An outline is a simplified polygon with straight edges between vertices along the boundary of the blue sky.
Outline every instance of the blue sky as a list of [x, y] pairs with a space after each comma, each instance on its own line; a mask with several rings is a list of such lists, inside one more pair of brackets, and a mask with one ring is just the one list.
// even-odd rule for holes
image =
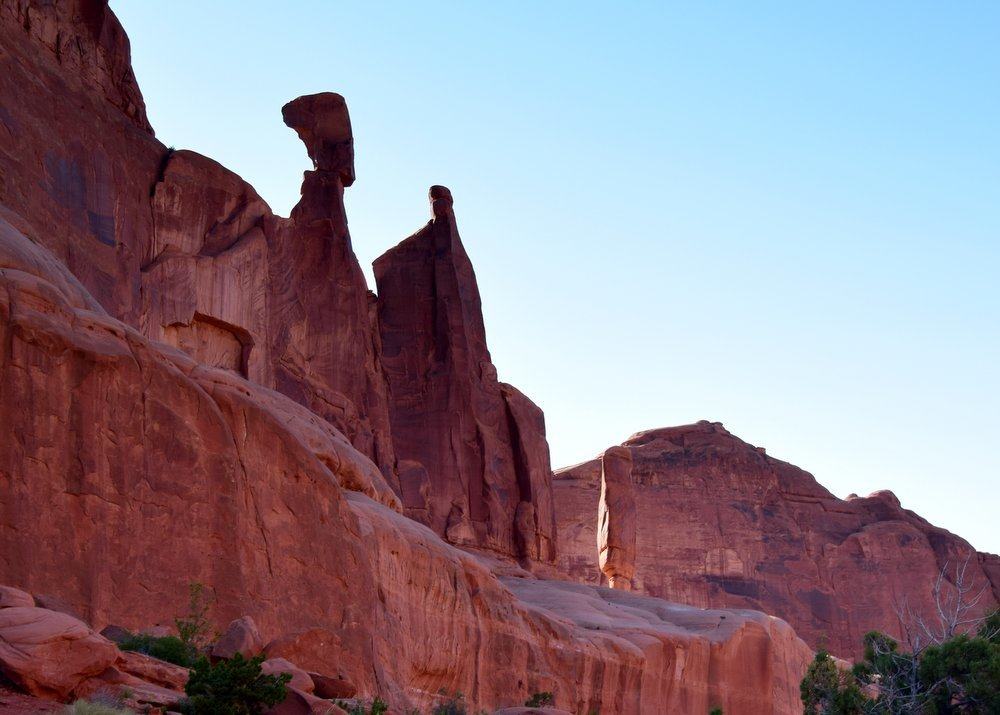
[[545, 409], [554, 465], [579, 462], [639, 430], [708, 419], [812, 472], [838, 496], [892, 488], [907, 508], [993, 552], [1000, 552], [997, 510], [1000, 493], [1000, 56], [1000, 5], [993, 3], [631, 3], [367, 3], [174, 0], [170, 2], [112, 1], [132, 40], [134, 64], [157, 135], [167, 144], [207, 154], [243, 176], [283, 216], [294, 205], [308, 160], [301, 142], [280, 121], [281, 104], [301, 94], [330, 90], [346, 96], [354, 124], [358, 181], [346, 194], [355, 249], [364, 267], [428, 220], [427, 187], [441, 182], [454, 192], [460, 229], [478, 274], [490, 346], [501, 378], [521, 388]]

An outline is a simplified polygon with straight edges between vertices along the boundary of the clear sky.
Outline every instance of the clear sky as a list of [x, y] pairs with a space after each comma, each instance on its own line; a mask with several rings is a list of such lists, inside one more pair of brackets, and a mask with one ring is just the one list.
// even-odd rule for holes
[[133, 60], [155, 129], [166, 144], [207, 154], [243, 176], [283, 216], [296, 201], [307, 158], [302, 143], [281, 122], [280, 106], [300, 94], [330, 90], [346, 96], [354, 124], [358, 180], [346, 195], [355, 250], [370, 277], [370, 262], [428, 220], [426, 189], [437, 182], [453, 189], [462, 237], [477, 270], [491, 350], [501, 378], [520, 387], [545, 410], [554, 466], [582, 461], [639, 430], [706, 419], [723, 422], [734, 434], [810, 471], [838, 496], [891, 488], [906, 507], [970, 540], [977, 548], [1000, 553], [1000, 4], [993, 2], [675, 3], [504, 2], [431, 3], [184, 0], [112, 0], [133, 42]]

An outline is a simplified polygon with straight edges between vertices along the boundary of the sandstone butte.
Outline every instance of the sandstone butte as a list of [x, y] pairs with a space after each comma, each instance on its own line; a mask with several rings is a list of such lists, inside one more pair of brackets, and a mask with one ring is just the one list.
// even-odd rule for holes
[[[878, 629], [902, 638], [901, 613], [907, 621], [906, 609], [932, 622], [936, 611], [931, 591], [942, 570], [954, 581], [956, 567], [965, 569], [967, 583], [983, 594], [977, 613], [992, 611], [1000, 600], [1000, 557], [976, 552], [966, 541], [905, 510], [892, 492], [882, 491], [863, 497], [836, 498], [807, 472], [772, 457], [729, 433], [720, 423], [702, 423], [640, 432], [594, 460], [556, 471], [553, 481], [557, 520], [558, 566], [577, 580], [598, 584], [626, 574], [634, 591], [707, 608], [747, 608], [761, 610], [787, 620], [807, 642], [843, 657], [859, 656], [864, 633]], [[621, 557], [599, 568], [592, 555], [599, 532], [592, 515], [599, 504], [615, 528], [599, 537], [616, 548]], [[618, 473], [611, 484], [602, 485], [602, 457], [606, 468], [610, 453], [631, 465], [630, 475]], [[614, 500], [605, 499], [603, 490], [617, 490]]]
[[[873, 583], [923, 599], [942, 561], [972, 552], [966, 543], [901, 509], [891, 496], [838, 501], [803, 471], [771, 459], [712, 425], [647, 432], [604, 454], [605, 487], [597, 461], [551, 475], [543, 412], [518, 390], [499, 381], [487, 347], [475, 272], [460, 238], [450, 190], [430, 188], [431, 221], [374, 262], [378, 296], [369, 290], [351, 245], [342, 195], [355, 180], [353, 133], [345, 100], [334, 92], [301, 97], [281, 108], [282, 119], [302, 140], [313, 168], [304, 174], [301, 199], [288, 218], [275, 215], [249, 184], [208, 157], [167, 148], [155, 138], [131, 66], [127, 35], [104, 0], [0, 0], [0, 434], [0, 585], [0, 674], [0, 712], [44, 711], [41, 698], [66, 700], [108, 687], [128, 688], [142, 707], [167, 705], [187, 676], [157, 661], [122, 652], [100, 634], [162, 626], [185, 607], [187, 583], [200, 582], [211, 592], [219, 652], [264, 652], [270, 669], [294, 672], [295, 686], [281, 712], [335, 712], [328, 698], [382, 696], [396, 713], [430, 706], [444, 693], [463, 692], [471, 710], [514, 712], [535, 692], [552, 691], [557, 709], [575, 713], [787, 713], [800, 712], [798, 683], [815, 646], [826, 638], [848, 656], [867, 623], [892, 630], [890, 603], [861, 601], [844, 583]], [[999, 581], [996, 557], [976, 555], [977, 575]], [[601, 567], [614, 587], [600, 586]]]

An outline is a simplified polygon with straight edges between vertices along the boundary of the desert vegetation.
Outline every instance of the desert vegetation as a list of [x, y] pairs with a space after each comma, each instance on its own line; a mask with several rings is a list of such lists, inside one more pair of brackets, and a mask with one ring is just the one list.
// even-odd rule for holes
[[986, 593], [987, 585], [978, 586], [967, 579], [968, 565], [968, 559], [950, 573], [947, 565], [942, 569], [933, 589], [935, 612], [930, 618], [914, 613], [904, 601], [897, 610], [905, 635], [905, 645], [876, 630], [864, 635], [864, 658], [849, 669], [822, 649], [817, 653], [801, 683], [801, 695], [806, 713], [828, 715], [949, 715], [956, 713], [988, 715], [1000, 712], [1000, 610], [985, 616], [975, 616], [976, 608]]

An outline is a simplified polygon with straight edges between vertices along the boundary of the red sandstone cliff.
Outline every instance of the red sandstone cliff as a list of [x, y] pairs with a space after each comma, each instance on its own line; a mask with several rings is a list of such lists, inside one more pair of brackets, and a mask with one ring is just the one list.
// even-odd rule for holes
[[[331, 94], [304, 98], [285, 108], [285, 120], [302, 137], [315, 168], [304, 177], [302, 200], [288, 219], [275, 216], [250, 186], [218, 164], [190, 151], [169, 151], [152, 136], [128, 62], [128, 42], [105, 1], [61, 3], [1, 0], [0, 22], [0, 432], [11, 437], [0, 444], [0, 581], [77, 612], [98, 628], [112, 622], [135, 629], [161, 622], [181, 610], [186, 582], [201, 581], [214, 595], [214, 623], [252, 615], [271, 654], [290, 657], [300, 666], [343, 675], [364, 696], [382, 695], [400, 710], [433, 701], [439, 691], [463, 691], [474, 709], [521, 704], [533, 691], [552, 690], [561, 708], [625, 713], [700, 712], [717, 705], [736, 712], [796, 712], [797, 682], [810, 652], [784, 622], [759, 613], [706, 611], [568, 582], [540, 580], [520, 569], [457, 549], [402, 513], [396, 476], [416, 463], [394, 455], [389, 411], [401, 414], [382, 367], [381, 318], [352, 254], [341, 194], [353, 179], [353, 143], [343, 99]], [[497, 383], [486, 350], [475, 280], [450, 218], [429, 232], [447, 228], [450, 255], [437, 261], [445, 307], [465, 336], [437, 332], [454, 385], [457, 422], [440, 426], [460, 441], [472, 421], [481, 422], [469, 461], [423, 465], [429, 495], [465, 508], [469, 518], [452, 538], [505, 555], [552, 559], [554, 536], [543, 414], [513, 387]], [[397, 329], [419, 333], [425, 326], [397, 314]], [[474, 460], [489, 456], [506, 466], [477, 471]], [[0, 660], [15, 648], [4, 629]], [[408, 379], [394, 364], [392, 380]]]
[[[196, 152], [167, 150], [152, 134], [129, 62], [128, 39], [104, 0], [0, 0], [0, 433], [0, 542], [0, 582], [60, 600], [98, 627], [112, 622], [139, 629], [179, 612], [186, 582], [202, 581], [215, 596], [214, 622], [252, 615], [270, 652], [320, 672], [339, 672], [366, 696], [382, 695], [398, 710], [431, 702], [439, 691], [463, 691], [474, 709], [520, 704], [534, 691], [555, 691], [557, 705], [576, 712], [635, 713], [688, 712], [792, 713], [800, 709], [797, 684], [811, 652], [784, 621], [758, 612], [702, 610], [640, 595], [648, 589], [644, 461], [631, 443], [606, 465], [606, 569], [641, 592], [630, 594], [563, 580], [543, 580], [510, 564], [554, 559], [557, 535], [544, 416], [526, 396], [498, 380], [488, 352], [475, 274], [458, 234], [449, 191], [432, 188], [432, 222], [375, 262], [379, 297], [369, 292], [350, 243], [342, 192], [354, 181], [353, 136], [344, 99], [332, 93], [299, 98], [282, 110], [313, 162], [291, 217], [278, 217], [243, 179]], [[583, 467], [580, 480], [557, 480], [563, 562], [577, 576], [597, 562], [596, 513]], [[782, 545], [789, 568], [771, 564], [773, 588], [797, 599], [817, 541], [805, 536]], [[859, 543], [833, 564], [883, 545], [878, 528], [837, 516], [846, 539]], [[724, 589], [735, 567], [724, 542], [705, 561]], [[727, 510], [732, 494], [720, 491], [718, 507], [690, 506], [691, 520]], [[943, 549], [911, 550], [916, 571], [950, 550]], [[731, 502], [739, 513], [750, 512], [766, 488]], [[862, 520], [899, 506], [881, 498], [865, 508]], [[705, 604], [697, 585], [671, 594]], [[902, 566], [892, 580], [902, 588], [916, 583]], [[831, 496], [816, 485], [806, 496], [825, 505]], [[693, 563], [690, 549], [672, 567]]]
[[[983, 611], [1000, 601], [1000, 584], [994, 555], [977, 554], [967, 542], [902, 508], [891, 492], [878, 492], [866, 498], [837, 499], [808, 473], [732, 436], [720, 423], [701, 423], [638, 433], [619, 446], [631, 456], [633, 495], [617, 516], [630, 522], [636, 542], [632, 584], [640, 592], [698, 606], [759, 609], [787, 620], [808, 643], [847, 657], [859, 652], [864, 632], [876, 629], [900, 635], [897, 607], [904, 602], [931, 621], [934, 616], [932, 589], [939, 572], [948, 565], [953, 579], [955, 567], [968, 561], [968, 578], [993, 591], [980, 603]], [[557, 471], [553, 482], [559, 539], [559, 567], [584, 582], [599, 583], [597, 517], [601, 486], [600, 459]]]
[[[0, 202], [16, 214], [18, 228], [56, 253], [109, 312], [154, 339], [179, 347], [201, 363], [230, 369], [257, 383], [282, 392], [330, 422], [378, 465], [391, 486], [403, 497], [397, 471], [404, 470], [408, 510], [457, 543], [482, 547], [513, 556], [552, 561], [555, 546], [547, 444], [541, 412], [514, 388], [498, 383], [488, 356], [475, 277], [450, 219], [457, 249], [451, 296], [439, 296], [439, 305], [453, 305], [459, 321], [437, 326], [451, 371], [431, 382], [452, 396], [436, 398], [436, 410], [448, 401], [461, 425], [452, 430], [429, 424], [407, 430], [407, 376], [400, 368], [395, 336], [422, 334], [426, 326], [395, 313], [400, 296], [388, 288], [381, 303], [370, 293], [352, 247], [342, 196], [355, 177], [352, 128], [344, 99], [332, 92], [300, 98], [282, 109], [285, 122], [301, 136], [314, 168], [304, 174], [301, 199], [288, 219], [276, 216], [249, 184], [217, 163], [192, 151], [170, 151], [152, 136], [128, 62], [128, 40], [104, 1], [81, 2], [57, 7], [43, 3], [5, 2], [3, 96], [19, 100], [4, 103], [0, 136]], [[383, 365], [388, 353], [398, 398], [390, 405]], [[415, 443], [436, 441], [438, 458], [408, 448]], [[422, 488], [433, 496], [431, 505], [413, 501]], [[378, 320], [399, 322], [394, 330], [378, 332]], [[58, 48], [74, 37], [72, 58]], [[394, 443], [408, 449], [398, 466]], [[459, 356], [462, 341], [469, 342], [468, 359]], [[398, 429], [391, 434], [390, 407]], [[446, 289], [444, 279], [429, 287]], [[390, 264], [391, 251], [379, 263]]]
[[[0, 582], [57, 598], [99, 628], [111, 622], [135, 629], [160, 622], [182, 609], [185, 582], [203, 582], [215, 597], [215, 624], [249, 614], [259, 625], [270, 654], [288, 657], [304, 669], [339, 674], [366, 696], [382, 695], [401, 711], [432, 702], [439, 690], [464, 692], [473, 708], [516, 705], [538, 690], [554, 691], [560, 706], [585, 712], [597, 708], [616, 713], [701, 712], [717, 705], [738, 713], [794, 713], [798, 707], [796, 683], [811, 653], [786, 623], [759, 613], [706, 611], [568, 582], [538, 580], [527, 572], [498, 566], [447, 544], [430, 530], [400, 514], [398, 500], [375, 465], [330, 425], [283, 395], [250, 383], [231, 370], [198, 364], [178, 349], [151, 341], [109, 315], [51, 254], [0, 219], [0, 430], [16, 438], [0, 441]], [[0, 628], [0, 669], [17, 667], [5, 661], [9, 636]]]

